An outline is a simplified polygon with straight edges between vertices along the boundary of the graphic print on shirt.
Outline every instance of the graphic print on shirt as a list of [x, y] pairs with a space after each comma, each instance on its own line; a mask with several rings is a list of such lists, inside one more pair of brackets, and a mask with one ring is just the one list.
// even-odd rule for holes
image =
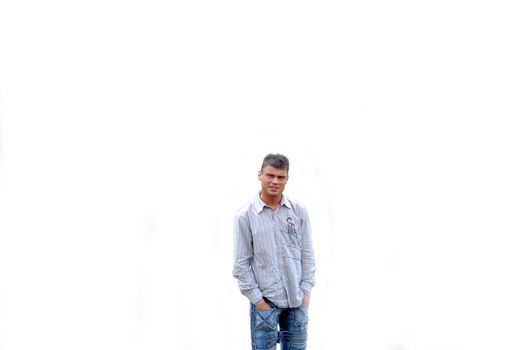
[[300, 252], [301, 246], [300, 228], [298, 225], [297, 217], [293, 216], [287, 216], [284, 220], [281, 227], [283, 247], [284, 251], [284, 256], [290, 258], [298, 260], [302, 257]]
[[290, 234], [296, 235], [296, 232], [295, 225], [291, 217], [289, 217], [286, 219], [287, 223], [287, 233]]

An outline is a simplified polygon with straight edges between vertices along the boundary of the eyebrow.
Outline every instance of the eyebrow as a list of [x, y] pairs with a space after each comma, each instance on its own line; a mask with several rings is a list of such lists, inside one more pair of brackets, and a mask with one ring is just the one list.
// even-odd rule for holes
[[274, 175], [276, 174], [266, 172], [266, 173], [263, 174], [266, 176], [273, 176], [273, 177], [275, 176], [279, 178], [285, 178], [288, 176], [284, 175]]

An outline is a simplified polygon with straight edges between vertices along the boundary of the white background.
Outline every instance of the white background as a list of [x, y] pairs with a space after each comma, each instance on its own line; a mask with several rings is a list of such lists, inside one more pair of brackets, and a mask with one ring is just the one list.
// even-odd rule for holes
[[357, 1], [353, 2], [155, 1], [2, 1], [0, 4], [1, 206], [0, 229], [0, 349], [112, 349], [249, 349], [248, 303], [231, 275], [233, 218], [237, 210], [258, 192], [257, 171], [266, 152], [284, 152], [291, 160], [288, 194], [306, 204], [311, 217], [317, 264], [317, 280], [310, 311], [310, 349], [413, 350], [526, 350], [525, 247], [526, 172], [525, 103], [526, 84], [525, 13], [519, 1]]

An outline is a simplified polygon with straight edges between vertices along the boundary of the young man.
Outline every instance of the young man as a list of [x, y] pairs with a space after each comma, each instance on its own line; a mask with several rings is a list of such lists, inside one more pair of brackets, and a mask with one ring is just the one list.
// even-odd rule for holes
[[309, 219], [305, 207], [283, 194], [288, 178], [289, 162], [286, 156], [278, 154], [268, 154], [264, 159], [258, 177], [261, 184], [261, 189], [256, 198], [239, 211], [235, 219], [234, 235], [235, 239], [233, 275], [237, 279], [241, 293], [250, 300], [250, 313], [252, 349], [260, 349], [275, 350], [278, 342], [282, 350], [297, 349], [306, 349], [308, 308], [311, 291], [314, 284], [315, 266]]

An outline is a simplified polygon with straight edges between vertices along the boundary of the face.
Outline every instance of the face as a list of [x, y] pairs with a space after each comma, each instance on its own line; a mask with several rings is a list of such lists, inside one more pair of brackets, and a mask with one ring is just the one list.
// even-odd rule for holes
[[288, 180], [288, 173], [286, 169], [278, 169], [268, 165], [261, 169], [258, 173], [258, 177], [261, 183], [262, 191], [262, 195], [268, 197], [279, 197], [282, 193]]

